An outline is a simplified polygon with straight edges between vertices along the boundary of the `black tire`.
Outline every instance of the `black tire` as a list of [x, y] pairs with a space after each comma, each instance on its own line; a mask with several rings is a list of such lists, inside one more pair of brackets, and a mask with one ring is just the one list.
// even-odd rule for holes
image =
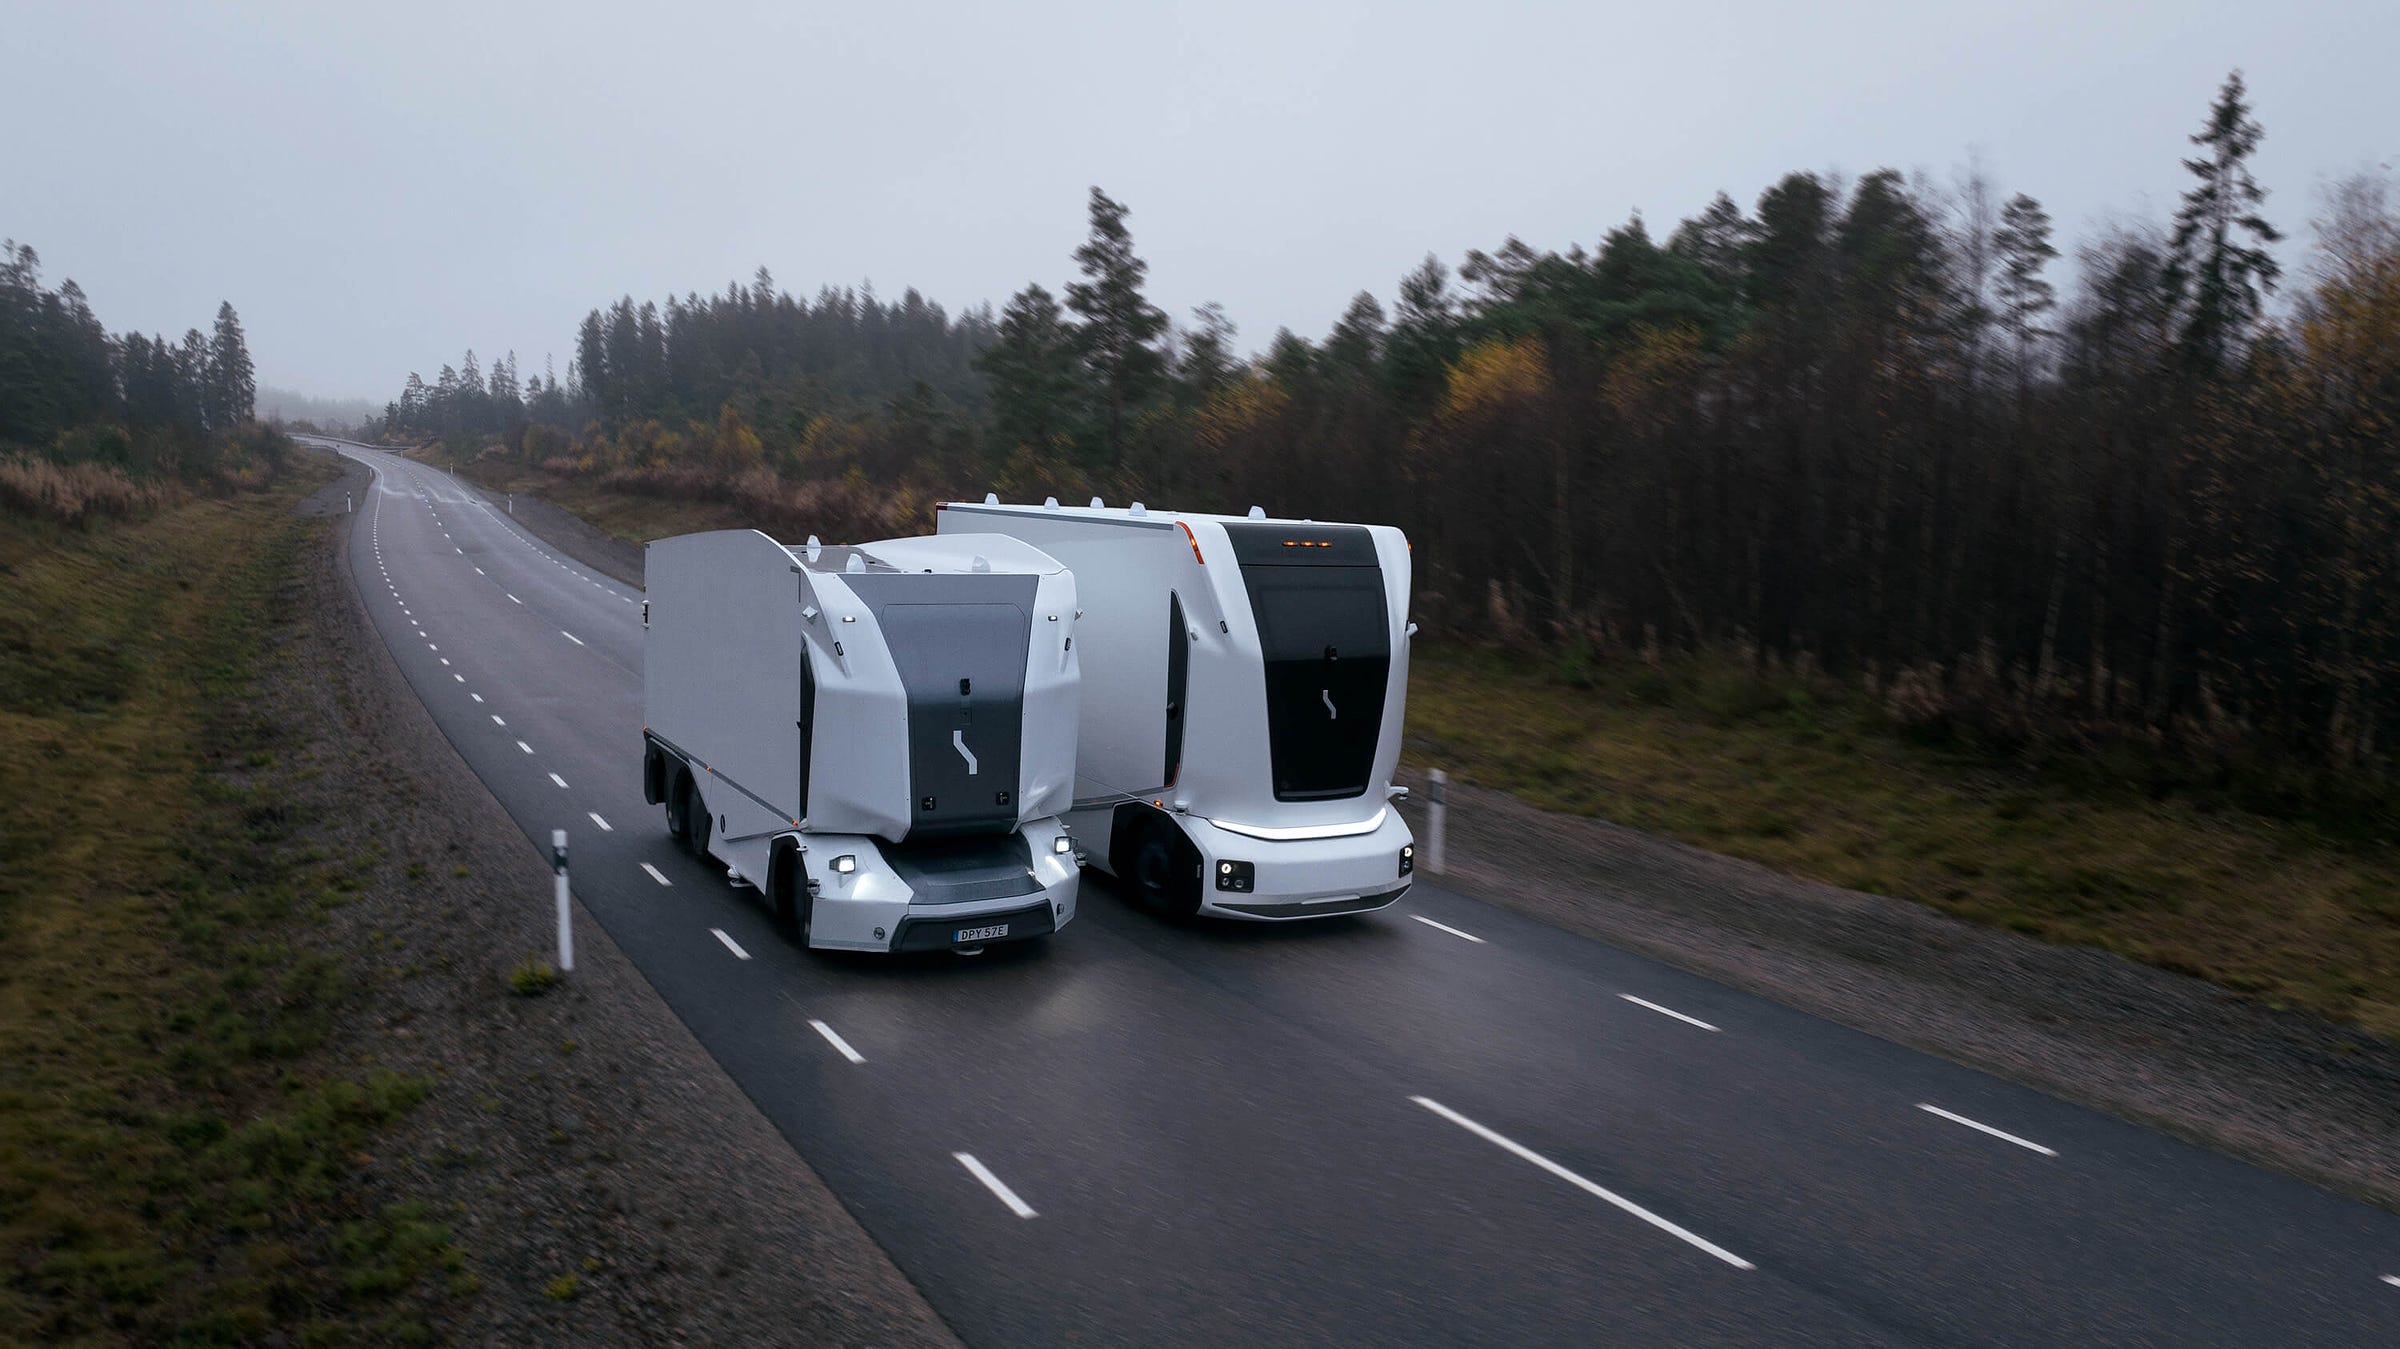
[[692, 786], [688, 770], [678, 770], [666, 797], [665, 808], [670, 836], [679, 847], [688, 851], [690, 846]]
[[713, 834], [715, 821], [695, 788], [687, 796], [686, 816], [690, 821], [691, 854], [705, 863], [709, 862], [709, 842]]
[[770, 898], [777, 928], [788, 937], [795, 938], [803, 947], [807, 946], [813, 906], [809, 903], [799, 849], [791, 846], [778, 846], [770, 863]]
[[1159, 815], [1139, 816], [1127, 854], [1126, 882], [1139, 901], [1166, 916], [1182, 919], [1196, 915], [1200, 905], [1198, 853], [1180, 830]]

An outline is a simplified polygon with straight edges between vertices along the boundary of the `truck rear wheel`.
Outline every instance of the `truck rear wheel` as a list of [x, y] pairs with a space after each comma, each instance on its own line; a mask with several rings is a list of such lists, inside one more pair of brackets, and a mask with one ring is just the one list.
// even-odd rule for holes
[[693, 789], [689, 771], [679, 769], [667, 794], [665, 804], [668, 828], [671, 837], [679, 846], [688, 850], [691, 837]]

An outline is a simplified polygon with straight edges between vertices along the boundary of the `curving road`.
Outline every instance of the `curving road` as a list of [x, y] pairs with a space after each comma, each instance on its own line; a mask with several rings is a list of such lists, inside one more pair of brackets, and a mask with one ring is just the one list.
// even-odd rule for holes
[[1296, 927], [1168, 926], [1090, 884], [1080, 921], [1051, 941], [927, 959], [830, 958], [792, 947], [759, 900], [675, 849], [640, 791], [640, 594], [553, 552], [455, 479], [387, 453], [327, 442], [376, 473], [349, 549], [373, 622], [443, 731], [532, 839], [571, 830], [576, 896], [967, 1342], [981, 1344], [2400, 1344], [2400, 1218], [1421, 883], [1394, 912]]

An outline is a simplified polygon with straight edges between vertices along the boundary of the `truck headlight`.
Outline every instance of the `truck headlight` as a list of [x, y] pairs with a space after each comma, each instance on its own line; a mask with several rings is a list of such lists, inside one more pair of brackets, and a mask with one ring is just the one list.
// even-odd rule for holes
[[1412, 844], [1403, 846], [1399, 853], [1398, 874], [1403, 877], [1411, 875], [1413, 871], [1414, 850]]
[[1073, 847], [1071, 838], [1062, 834], [1054, 840], [1054, 854], [1063, 855], [1070, 853]]
[[856, 871], [856, 861], [854, 855], [842, 855], [833, 859], [832, 866], [834, 871], [840, 874], [847, 875]]
[[1215, 878], [1215, 887], [1222, 891], [1249, 892], [1255, 889], [1255, 865], [1246, 861], [1220, 861]]

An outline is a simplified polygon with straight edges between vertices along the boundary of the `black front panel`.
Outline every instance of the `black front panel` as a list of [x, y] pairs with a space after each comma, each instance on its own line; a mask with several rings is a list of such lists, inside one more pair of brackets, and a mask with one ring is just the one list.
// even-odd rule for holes
[[1038, 578], [1027, 576], [939, 576], [874, 574], [843, 577], [874, 612], [907, 692], [912, 806], [911, 839], [1012, 830], [1017, 819], [1024, 689], [1031, 609]]
[[1171, 593], [1169, 615], [1164, 766], [1160, 781], [1171, 788], [1178, 780], [1182, 755], [1188, 678], [1190, 637], [1186, 617], [1178, 594]]
[[1031, 848], [1022, 832], [970, 836], [894, 845], [877, 840], [875, 845], [888, 864], [911, 889], [911, 905], [970, 903], [1036, 893], [1042, 888], [1033, 873]]
[[1358, 526], [1277, 526], [1228, 524], [1261, 639], [1275, 797], [1291, 802], [1360, 796], [1367, 790], [1378, 746], [1391, 657], [1388, 614], [1381, 568], [1373, 560], [1371, 535]]

